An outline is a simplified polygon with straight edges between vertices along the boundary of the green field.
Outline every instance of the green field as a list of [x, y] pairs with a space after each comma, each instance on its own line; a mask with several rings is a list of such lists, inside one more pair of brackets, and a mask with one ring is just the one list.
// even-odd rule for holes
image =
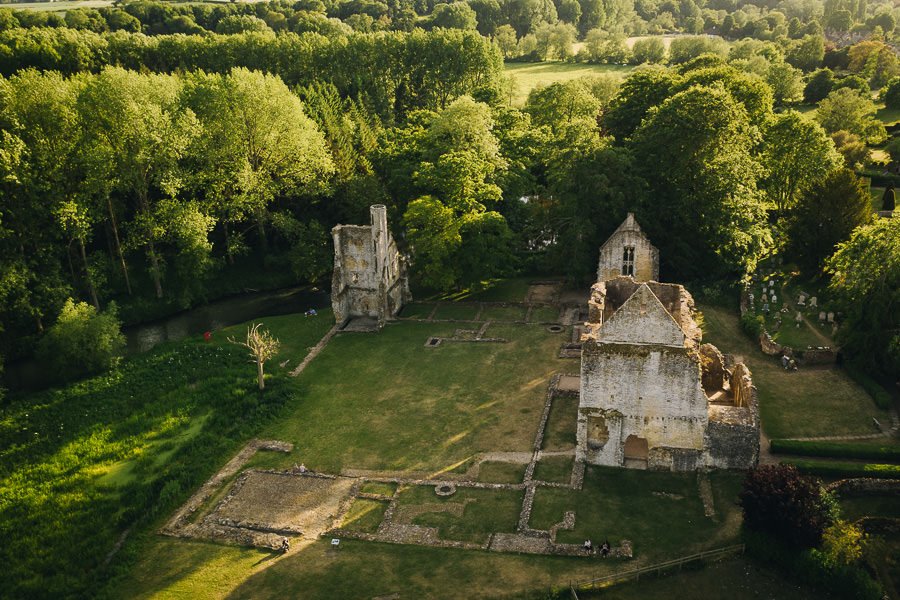
[[585, 76], [607, 74], [612, 74], [622, 77], [626, 76], [635, 67], [624, 65], [599, 65], [580, 63], [554, 62], [543, 62], [541, 63], [506, 63], [505, 68], [506, 73], [511, 76], [513, 83], [512, 94], [510, 100], [512, 105], [518, 107], [524, 106], [529, 94], [534, 88], [560, 82], [565, 82]]
[[721, 351], [740, 356], [751, 370], [754, 383], [758, 389], [763, 429], [770, 438], [787, 438], [867, 434], [872, 433], [872, 417], [882, 420], [889, 418], [887, 412], [878, 409], [867, 393], [840, 369], [806, 368], [793, 372], [782, 370], [775, 357], [768, 357], [760, 351], [758, 345], [741, 332], [735, 312], [719, 307], [701, 305], [704, 318], [704, 340], [715, 344]]

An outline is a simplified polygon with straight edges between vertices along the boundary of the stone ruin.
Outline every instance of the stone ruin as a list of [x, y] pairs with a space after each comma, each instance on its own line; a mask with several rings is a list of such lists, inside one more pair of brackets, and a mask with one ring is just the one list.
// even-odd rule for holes
[[336, 322], [340, 324], [350, 321], [370, 322], [373, 328], [381, 328], [387, 320], [396, 316], [404, 305], [412, 300], [408, 282], [406, 259], [400, 253], [389, 231], [387, 221], [387, 208], [383, 205], [374, 205], [370, 207], [371, 225], [336, 225], [332, 231], [335, 253], [335, 258], [332, 282], [332, 305]]
[[[694, 301], [683, 285], [637, 280], [636, 276], [618, 274], [611, 278], [603, 277], [604, 253], [615, 255], [610, 243], [623, 244], [619, 229], [601, 250], [601, 279], [591, 289], [587, 322], [582, 335], [581, 378], [577, 430], [576, 458], [589, 464], [681, 471], [709, 468], [750, 468], [759, 461], [759, 417], [757, 397], [748, 368], [742, 363], [728, 367], [729, 362], [712, 344], [701, 344], [702, 332], [694, 318]], [[624, 224], [631, 231], [640, 231], [631, 214]], [[659, 254], [652, 254], [654, 275]]]
[[598, 269], [598, 281], [604, 281], [620, 276], [631, 276], [636, 281], [658, 281], [659, 265], [659, 253], [657, 248], [651, 244], [649, 239], [643, 232], [634, 217], [633, 213], [628, 213], [625, 220], [608, 239], [601, 248]]

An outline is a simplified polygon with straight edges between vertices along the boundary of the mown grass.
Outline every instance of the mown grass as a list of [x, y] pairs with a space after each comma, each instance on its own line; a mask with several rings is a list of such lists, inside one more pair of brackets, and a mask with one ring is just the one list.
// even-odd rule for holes
[[[613, 545], [624, 539], [632, 540], [636, 554], [660, 560], [699, 551], [715, 540], [722, 546], [735, 540], [739, 523], [739, 508], [733, 503], [740, 474], [724, 473], [711, 481], [717, 497], [718, 523], [705, 516], [702, 502], [698, 494], [697, 477], [694, 473], [664, 473], [612, 468], [589, 467], [586, 471], [583, 490], [579, 491], [559, 488], [539, 488], [536, 493], [530, 524], [533, 528], [548, 529], [554, 524], [562, 521], [566, 511], [576, 511], [576, 523], [574, 531], [559, 530], [557, 537], [560, 542], [579, 543], [591, 538], [596, 544], [608, 539]], [[720, 495], [730, 500], [718, 501]]]
[[393, 496], [397, 488], [397, 484], [391, 483], [375, 482], [371, 481], [363, 484], [360, 488], [361, 493], [376, 494], [384, 496]]
[[487, 461], [480, 464], [477, 480], [481, 482], [500, 483], [520, 483], [523, 481], [526, 464], [494, 461]]
[[529, 321], [533, 323], [558, 323], [560, 310], [556, 308], [541, 307], [533, 308]]
[[530, 92], [537, 87], [569, 81], [585, 76], [605, 74], [613, 74], [623, 78], [635, 68], [625, 65], [597, 65], [582, 63], [550, 62], [540, 63], [505, 63], [505, 73], [513, 78], [513, 92], [510, 100], [512, 105], [519, 107], [524, 106]]
[[376, 532], [383, 519], [384, 513], [387, 508], [387, 502], [362, 498], [355, 498], [351, 505], [341, 524], [341, 528], [357, 531], [372, 533]]
[[536, 464], [533, 477], [535, 480], [559, 483], [567, 483], [570, 481], [574, 463], [574, 456], [544, 456]]
[[478, 312], [479, 306], [473, 303], [461, 303], [457, 304], [443, 304], [438, 307], [434, 316], [435, 319], [474, 320]]
[[[467, 488], [459, 488], [452, 496], [444, 497], [436, 496], [433, 486], [414, 486], [400, 492], [399, 501], [400, 507], [426, 504], [434, 506], [436, 510], [417, 515], [413, 519], [413, 523], [437, 528], [439, 536], [443, 539], [479, 543], [483, 543], [492, 532], [515, 532], [523, 496], [523, 491]], [[441, 507], [453, 505], [458, 509], [462, 506], [462, 517], [440, 509]]]
[[297, 380], [304, 393], [302, 408], [264, 429], [260, 435], [295, 443], [295, 452], [283, 458], [286, 465], [302, 460], [311, 469], [335, 473], [346, 467], [437, 472], [450, 469], [480, 452], [528, 450], [533, 439], [548, 382], [560, 363], [555, 357], [557, 338], [540, 327], [521, 325], [492, 326], [487, 335], [506, 337], [509, 343], [445, 344], [431, 349], [423, 346], [428, 336], [451, 336], [457, 326], [451, 323], [400, 322], [386, 326], [378, 335], [339, 334]]
[[416, 302], [405, 305], [401, 310], [400, 316], [406, 318], [427, 318], [435, 308], [434, 303], [427, 303]]
[[711, 564], [685, 567], [684, 572], [668, 573], [660, 577], [643, 577], [638, 581], [618, 585], [596, 592], [578, 592], [578, 598], [613, 600], [671, 600], [674, 596], [681, 600], [707, 600], [715, 598], [727, 598], [731, 600], [755, 600], [762, 598], [773, 600], [814, 600], [827, 599], [832, 597], [805, 589], [776, 571], [760, 565], [746, 558], [738, 558]]
[[872, 432], [872, 417], [883, 421], [888, 417], [887, 412], [877, 408], [867, 394], [840, 369], [803, 368], [793, 373], [782, 369], [775, 358], [763, 354], [755, 343], [739, 330], [736, 312], [718, 306], [700, 305], [704, 318], [704, 341], [714, 343], [721, 351], [741, 357], [751, 370], [754, 383], [758, 388], [762, 425], [769, 438], [787, 438], [866, 434]]
[[841, 514], [842, 518], [849, 521], [854, 521], [868, 516], [900, 519], [900, 504], [897, 500], [897, 495], [871, 495], [852, 497], [844, 497], [840, 498]]
[[[270, 365], [267, 389], [263, 395], [256, 391], [255, 368], [240, 349], [221, 340], [210, 343], [192, 340], [163, 345], [151, 352], [127, 359], [110, 373], [43, 393], [11, 397], [0, 411], [0, 532], [3, 541], [0, 558], [6, 566], [0, 578], [3, 591], [13, 597], [91, 595], [106, 574], [103, 560], [125, 528], [143, 528], [166, 515], [227, 460], [260, 426], [295, 400], [295, 391], [276, 364]], [[262, 322], [285, 341], [285, 356], [314, 342], [329, 325], [324, 315], [317, 321], [283, 317], [266, 318]], [[239, 335], [241, 326], [229, 331]]]
[[554, 451], [574, 448], [576, 441], [576, 429], [579, 398], [574, 396], [565, 396], [557, 395], [553, 400], [545, 430], [542, 445], [542, 450]]

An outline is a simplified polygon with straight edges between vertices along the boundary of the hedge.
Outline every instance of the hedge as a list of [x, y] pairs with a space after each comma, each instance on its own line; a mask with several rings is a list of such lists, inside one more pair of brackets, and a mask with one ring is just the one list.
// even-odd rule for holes
[[893, 403], [892, 397], [878, 382], [861, 370], [851, 365], [847, 365], [845, 368], [846, 373], [866, 391], [873, 399], [878, 407], [884, 410], [889, 410]]
[[774, 439], [770, 443], [770, 450], [775, 453], [804, 456], [867, 459], [886, 461], [900, 461], [900, 446], [875, 446], [870, 444], [821, 441], [809, 441]]
[[793, 465], [805, 473], [822, 476], [844, 478], [865, 477], [891, 479], [900, 479], [900, 465], [868, 463], [859, 463], [830, 461], [798, 460], [790, 459], [781, 462]]

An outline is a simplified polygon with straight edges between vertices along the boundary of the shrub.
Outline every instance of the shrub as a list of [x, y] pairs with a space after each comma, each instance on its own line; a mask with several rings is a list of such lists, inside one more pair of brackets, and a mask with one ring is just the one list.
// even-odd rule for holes
[[806, 474], [839, 478], [845, 478], [866, 477], [884, 479], [900, 479], [900, 465], [827, 461], [805, 460], [782, 461]]
[[802, 474], [792, 465], [781, 464], [761, 466], [748, 471], [739, 498], [744, 514], [745, 525], [752, 530], [770, 533], [794, 547], [811, 548], [819, 545], [824, 530], [833, 520], [832, 510], [818, 481]]
[[900, 109], [900, 77], [896, 77], [891, 79], [883, 90], [881, 97], [885, 104], [886, 108], [893, 109]]
[[900, 447], [894, 446], [875, 446], [857, 443], [842, 443], [823, 441], [810, 441], [775, 439], [770, 442], [770, 450], [776, 453], [803, 456], [866, 459], [889, 461], [900, 461]]
[[811, 75], [804, 89], [804, 101], [811, 104], [817, 103], [828, 96], [834, 88], [834, 74], [830, 69], [824, 68], [816, 71]]
[[116, 304], [111, 302], [105, 312], [99, 312], [92, 306], [84, 302], [76, 302], [70, 298], [64, 304], [57, 321], [38, 344], [38, 357], [50, 370], [52, 374], [64, 382], [84, 375], [98, 373], [109, 369], [115, 365], [120, 357], [125, 345], [125, 339], [121, 332], [121, 324], [118, 319]]
[[742, 331], [752, 339], [756, 341], [765, 329], [765, 321], [763, 316], [753, 314], [748, 312], [741, 317], [740, 324]]

